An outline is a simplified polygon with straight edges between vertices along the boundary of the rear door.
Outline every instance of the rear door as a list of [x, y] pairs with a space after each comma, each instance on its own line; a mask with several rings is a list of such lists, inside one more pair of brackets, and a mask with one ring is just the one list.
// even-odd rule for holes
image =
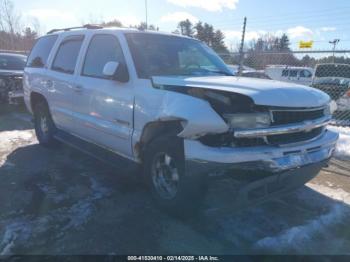
[[134, 88], [131, 81], [124, 83], [119, 82], [103, 75], [103, 69], [107, 62], [115, 62], [126, 65], [125, 59], [121, 45], [117, 36], [112, 34], [103, 33], [92, 36], [86, 51], [80, 74], [78, 78], [78, 84], [80, 87], [80, 92], [74, 93], [73, 99], [75, 107], [75, 120], [80, 136], [99, 145], [110, 149], [126, 157], [132, 157], [131, 143], [131, 139], [133, 127], [133, 112]]
[[47, 73], [48, 77], [46, 84], [51, 93], [50, 96], [51, 97], [50, 101], [51, 111], [56, 125], [65, 131], [74, 132], [73, 115], [74, 111], [73, 106], [73, 94], [79, 91], [79, 87], [76, 82], [77, 78], [75, 74], [75, 70], [82, 44], [84, 39], [84, 35], [71, 35], [66, 37], [60, 42], [51, 65], [51, 70]]
[[48, 69], [47, 68], [49, 56], [57, 40], [58, 36], [56, 35], [50, 35], [39, 38], [35, 44], [27, 60], [27, 63], [24, 70], [24, 79], [23, 83], [24, 95], [25, 102], [28, 108], [32, 110], [30, 103], [30, 94], [32, 91], [42, 93], [40, 94], [44, 95], [49, 102], [50, 107], [50, 96], [51, 92], [47, 85], [48, 78], [47, 73]]
[[296, 69], [289, 69], [289, 73], [288, 82], [298, 83], [299, 79], [298, 81], [298, 70]]

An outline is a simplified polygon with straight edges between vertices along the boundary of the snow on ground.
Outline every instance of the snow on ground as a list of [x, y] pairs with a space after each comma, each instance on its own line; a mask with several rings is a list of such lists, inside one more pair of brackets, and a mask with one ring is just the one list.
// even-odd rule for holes
[[80, 200], [69, 207], [64, 206], [53, 210], [44, 215], [36, 217], [26, 216], [20, 216], [14, 219], [10, 219], [7, 221], [0, 221], [0, 226], [2, 222], [5, 226], [2, 238], [0, 241], [0, 255], [11, 255], [14, 249], [19, 246], [27, 245], [27, 246], [32, 244], [27, 242], [31, 239], [38, 239], [35, 241], [41, 241], [43, 246], [48, 239], [46, 233], [54, 228], [61, 227], [59, 235], [55, 236], [56, 239], [68, 232], [66, 231], [81, 229], [90, 219], [95, 209], [95, 202], [111, 194], [111, 190], [103, 185], [93, 177], [89, 178], [90, 186], [90, 195]]
[[277, 235], [265, 237], [257, 241], [254, 246], [258, 249], [266, 249], [281, 252], [284, 250], [303, 250], [304, 247], [315, 239], [318, 235], [330, 235], [333, 227], [344, 224], [347, 219], [350, 215], [350, 193], [345, 191], [341, 188], [335, 189], [316, 184], [309, 183], [308, 186], [312, 189], [326, 196], [339, 201], [332, 204], [327, 213], [318, 216], [311, 220], [307, 221], [303, 224], [291, 227]]
[[23, 145], [27, 145], [33, 143], [35, 140], [35, 136], [32, 130], [15, 130], [11, 131], [6, 131], [0, 132], [0, 167], [5, 163], [7, 155], [8, 152], [9, 154], [12, 150], [11, 149], [15, 147], [19, 144]]
[[337, 144], [337, 148], [336, 148], [334, 156], [342, 160], [350, 160], [350, 128], [348, 127], [343, 127], [329, 126], [328, 128], [331, 130], [339, 133], [339, 140]]

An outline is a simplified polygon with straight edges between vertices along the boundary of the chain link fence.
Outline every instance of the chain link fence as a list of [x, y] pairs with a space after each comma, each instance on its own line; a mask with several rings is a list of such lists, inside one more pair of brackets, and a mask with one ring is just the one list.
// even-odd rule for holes
[[310, 86], [325, 92], [331, 97], [333, 106], [337, 108], [333, 116], [333, 125], [350, 126], [350, 50], [324, 50], [320, 51], [297, 51], [275, 52], [262, 52], [252, 51], [244, 52], [243, 56], [242, 67], [239, 69], [240, 59], [240, 53], [219, 54], [227, 64], [234, 74], [249, 77], [270, 79]]

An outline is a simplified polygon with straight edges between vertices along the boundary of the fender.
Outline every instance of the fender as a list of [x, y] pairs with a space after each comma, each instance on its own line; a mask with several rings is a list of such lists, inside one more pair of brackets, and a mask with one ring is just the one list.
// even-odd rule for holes
[[186, 138], [196, 138], [208, 134], [215, 134], [227, 132], [229, 128], [223, 119], [214, 111], [209, 102], [195, 97], [173, 92], [166, 92], [163, 98], [162, 104], [157, 117], [158, 121], [180, 120], [183, 127], [183, 129], [178, 135], [179, 137]]

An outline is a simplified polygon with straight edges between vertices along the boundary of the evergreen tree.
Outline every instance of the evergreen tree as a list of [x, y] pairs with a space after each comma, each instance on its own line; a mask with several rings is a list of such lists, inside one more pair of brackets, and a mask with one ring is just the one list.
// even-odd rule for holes
[[179, 22], [178, 27], [179, 30], [181, 34], [186, 36], [193, 37], [194, 35], [193, 24], [189, 21], [191, 20], [187, 19], [186, 20]]
[[291, 49], [289, 48], [290, 42], [288, 36], [285, 34], [283, 34], [279, 41], [279, 51], [288, 51]]

